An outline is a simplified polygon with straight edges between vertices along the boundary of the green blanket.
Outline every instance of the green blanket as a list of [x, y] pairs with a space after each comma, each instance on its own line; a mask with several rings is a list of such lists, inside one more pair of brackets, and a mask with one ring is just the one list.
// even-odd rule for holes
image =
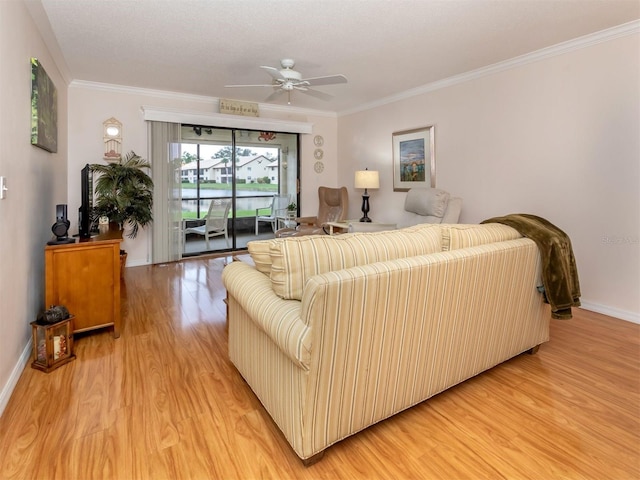
[[550, 304], [552, 318], [559, 319], [572, 319], [571, 307], [580, 306], [580, 289], [576, 263], [569, 237], [561, 230], [543, 218], [528, 214], [511, 214], [506, 216], [490, 218], [480, 223], [499, 223], [507, 225], [517, 230], [522, 235], [534, 241], [540, 250], [542, 261], [542, 278], [544, 290], [545, 301]]

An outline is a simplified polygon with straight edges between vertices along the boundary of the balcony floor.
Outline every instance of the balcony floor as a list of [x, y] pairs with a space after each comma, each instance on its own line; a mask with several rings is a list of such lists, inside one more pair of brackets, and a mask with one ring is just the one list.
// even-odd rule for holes
[[[193, 256], [231, 250], [232, 241], [231, 234], [229, 237], [229, 246], [227, 246], [224, 236], [213, 237], [210, 241], [210, 247], [208, 251], [204, 237], [196, 234], [187, 234], [183, 256]], [[246, 250], [248, 241], [274, 239], [274, 234], [268, 225], [260, 226], [259, 234], [255, 236], [255, 232], [241, 231], [236, 234], [236, 250]]]

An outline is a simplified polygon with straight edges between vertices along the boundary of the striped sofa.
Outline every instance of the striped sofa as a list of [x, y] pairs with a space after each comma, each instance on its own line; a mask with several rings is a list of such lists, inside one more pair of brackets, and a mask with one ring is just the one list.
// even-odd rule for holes
[[283, 433], [297, 455], [308, 464], [318, 459], [330, 445], [525, 351], [533, 351], [548, 338], [550, 312], [536, 288], [540, 283], [540, 257], [536, 244], [506, 225], [423, 224], [398, 230], [330, 236], [312, 236], [251, 242], [248, 247], [255, 265], [238, 261], [225, 266], [222, 277], [228, 293], [229, 357]]

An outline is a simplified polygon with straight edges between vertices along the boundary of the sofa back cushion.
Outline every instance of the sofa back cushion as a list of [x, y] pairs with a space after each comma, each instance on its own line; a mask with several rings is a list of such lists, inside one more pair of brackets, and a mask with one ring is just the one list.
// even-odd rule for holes
[[494, 223], [489, 224], [460, 224], [442, 225], [442, 245], [443, 251], [453, 250], [482, 245], [490, 243], [517, 239], [523, 237], [518, 231], [505, 225]]
[[306, 281], [312, 276], [328, 272], [376, 262], [432, 253], [442, 251], [442, 239], [439, 225], [423, 224], [400, 230], [365, 233], [356, 233], [332, 236], [327, 235], [285, 238], [279, 242], [270, 242], [271, 262], [271, 278], [273, 289], [277, 295], [284, 299], [292, 299], [301, 300]]
[[271, 244], [283, 241], [280, 237], [275, 239], [254, 241], [247, 242], [247, 248], [258, 271], [268, 276], [271, 274], [271, 267], [272, 263], [271, 258]]

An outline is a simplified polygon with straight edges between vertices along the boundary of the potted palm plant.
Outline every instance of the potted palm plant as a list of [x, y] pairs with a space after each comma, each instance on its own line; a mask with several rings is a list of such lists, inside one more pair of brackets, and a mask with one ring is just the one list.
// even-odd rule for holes
[[[110, 225], [117, 224], [117, 228], [128, 231], [127, 236], [132, 239], [136, 238], [140, 228], [144, 228], [152, 222], [153, 188], [153, 182], [151, 178], [146, 172], [151, 166], [148, 162], [132, 151], [117, 161], [107, 164], [92, 164], [92, 171], [97, 174], [94, 190], [95, 195], [94, 212], [95, 217], [108, 217]], [[122, 250], [121, 255], [126, 257], [126, 253]]]

